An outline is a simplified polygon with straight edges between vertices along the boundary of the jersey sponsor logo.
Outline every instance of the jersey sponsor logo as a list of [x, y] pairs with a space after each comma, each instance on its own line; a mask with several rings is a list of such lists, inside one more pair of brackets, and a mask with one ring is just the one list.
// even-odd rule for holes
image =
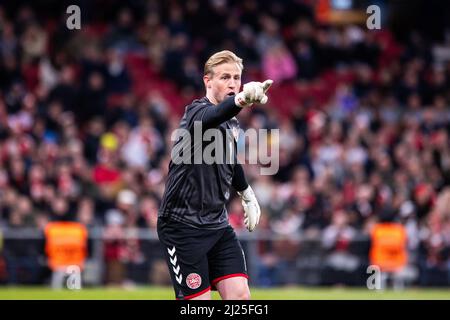
[[186, 283], [189, 288], [192, 289], [196, 289], [200, 287], [202, 282], [201, 276], [199, 274], [195, 273], [191, 273], [187, 276], [186, 281]]

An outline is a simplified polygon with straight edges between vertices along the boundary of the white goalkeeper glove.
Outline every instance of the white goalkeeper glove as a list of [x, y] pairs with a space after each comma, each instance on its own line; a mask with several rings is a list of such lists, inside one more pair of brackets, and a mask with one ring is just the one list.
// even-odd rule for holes
[[274, 81], [269, 79], [262, 82], [252, 82], [246, 83], [243, 87], [243, 91], [239, 92], [235, 97], [235, 103], [237, 106], [244, 107], [250, 106], [254, 103], [259, 103], [263, 104], [267, 103], [268, 99], [266, 93]]
[[260, 207], [251, 186], [248, 186], [248, 188], [238, 193], [242, 200], [242, 204], [244, 209], [244, 223], [247, 228], [250, 232], [253, 231], [259, 222], [261, 213]]

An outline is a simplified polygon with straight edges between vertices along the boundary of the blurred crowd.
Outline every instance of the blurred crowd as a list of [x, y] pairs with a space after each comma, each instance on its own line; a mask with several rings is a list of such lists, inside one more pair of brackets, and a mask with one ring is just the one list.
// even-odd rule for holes
[[[65, 9], [51, 18], [43, 19], [30, 3], [12, 11], [0, 6], [0, 226], [15, 229], [29, 227], [43, 229], [48, 221], [78, 221], [89, 227], [104, 227], [106, 263], [111, 262], [107, 281], [119, 281], [122, 270], [114, 262], [141, 263], [146, 253], [137, 239], [118, 241], [127, 228], [155, 229], [158, 209], [170, 160], [171, 133], [177, 126], [185, 105], [192, 99], [203, 95], [203, 62], [216, 50], [229, 49], [244, 59], [244, 81], [272, 78], [275, 83], [268, 104], [240, 113], [241, 128], [280, 129], [279, 171], [273, 176], [259, 175], [259, 165], [245, 165], [246, 174], [259, 200], [262, 210], [261, 232], [269, 231], [283, 237], [281, 244], [260, 243], [261, 284], [283, 284], [290, 281], [275, 278], [282, 270], [282, 261], [295, 260], [302, 248], [289, 238], [294, 235], [318, 237], [327, 252], [347, 252], [346, 260], [329, 260], [330, 266], [352, 271], [350, 243], [368, 232], [376, 221], [399, 221], [407, 229], [412, 262], [419, 270], [418, 283], [426, 285], [450, 285], [450, 62], [433, 56], [433, 44], [418, 32], [412, 32], [407, 40], [400, 42], [388, 31], [371, 31], [355, 25], [339, 27], [317, 23], [310, 1], [241, 1], [219, 0], [156, 1], [148, 0], [124, 7], [115, 1], [106, 8], [104, 1], [94, 1], [82, 9], [82, 30], [67, 30]], [[235, 196], [228, 205], [230, 221], [237, 230], [242, 230], [243, 208]], [[5, 243], [2, 250], [6, 261], [19, 261], [16, 252]]]

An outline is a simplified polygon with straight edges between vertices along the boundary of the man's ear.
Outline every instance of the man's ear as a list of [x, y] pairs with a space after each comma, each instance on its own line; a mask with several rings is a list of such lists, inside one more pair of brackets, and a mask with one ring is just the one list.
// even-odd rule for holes
[[210, 75], [206, 74], [208, 75], [204, 75], [203, 79], [205, 87], [205, 88], [210, 89], [211, 87], [211, 79]]

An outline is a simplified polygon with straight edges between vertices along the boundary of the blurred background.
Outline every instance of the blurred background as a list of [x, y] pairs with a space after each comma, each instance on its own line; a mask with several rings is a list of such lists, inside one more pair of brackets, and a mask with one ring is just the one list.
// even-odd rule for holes
[[[246, 251], [251, 287], [307, 286], [366, 286], [368, 265], [377, 265], [389, 276], [387, 286], [450, 287], [450, 5], [445, 1], [287, 0], [283, 1], [227, 0], [158, 1], [154, 0], [116, 1], [103, 0], [81, 1], [0, 1], [0, 285], [36, 285], [61, 286], [69, 264], [81, 266], [84, 286], [170, 285], [170, 279], [156, 233], [157, 214], [170, 159], [170, 136], [190, 100], [203, 96], [203, 64], [212, 53], [228, 48], [244, 59], [243, 82], [272, 78], [275, 83], [269, 94], [269, 103], [239, 113], [240, 128], [280, 129], [279, 171], [271, 176], [260, 175], [259, 165], [245, 165], [247, 177], [254, 189], [262, 209], [262, 220], [257, 232], [249, 234], [242, 225], [243, 208], [235, 194], [228, 206], [229, 215]], [[66, 8], [74, 3], [81, 9], [81, 30], [68, 30]], [[368, 30], [366, 8], [373, 3], [380, 8], [381, 30]]]

